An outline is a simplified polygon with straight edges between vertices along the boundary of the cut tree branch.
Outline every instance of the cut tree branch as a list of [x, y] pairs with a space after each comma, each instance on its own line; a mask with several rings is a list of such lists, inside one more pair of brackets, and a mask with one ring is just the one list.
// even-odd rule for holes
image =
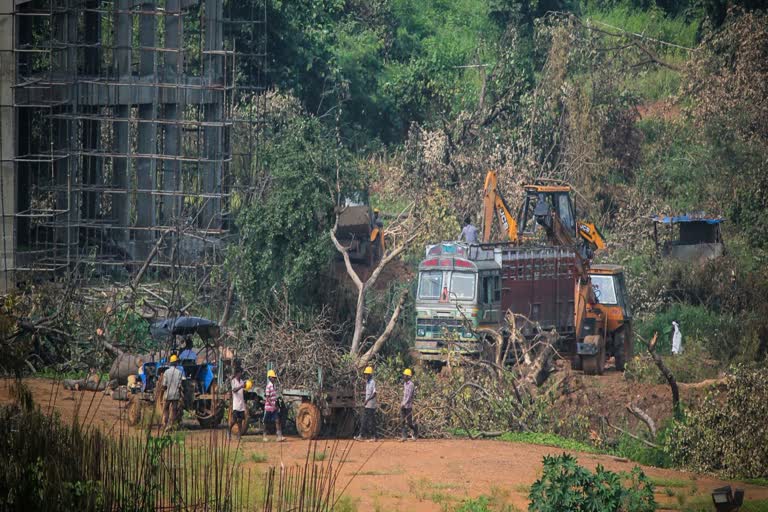
[[634, 434], [614, 425], [610, 423], [606, 416], [601, 416], [602, 420], [606, 423], [607, 426], [624, 434], [638, 441], [639, 441], [652, 448], [658, 449], [662, 448], [656, 444], [646, 440]]
[[648, 351], [652, 357], [655, 363], [667, 381], [671, 389], [673, 408], [673, 413], [676, 419], [680, 419], [681, 417], [679, 390], [676, 380], [674, 376], [659, 354], [657, 353], [655, 349], [658, 337], [658, 332], [656, 332], [651, 340], [647, 345]]
[[626, 407], [628, 411], [644, 423], [645, 423], [653, 437], [656, 438], [657, 432], [656, 426], [654, 420], [644, 411], [638, 407], [631, 403], [628, 403]]

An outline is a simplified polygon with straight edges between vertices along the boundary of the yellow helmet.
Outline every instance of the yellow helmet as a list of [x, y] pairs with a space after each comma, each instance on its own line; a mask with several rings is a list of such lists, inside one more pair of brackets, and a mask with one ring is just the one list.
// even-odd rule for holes
[[367, 375], [369, 374], [373, 374], [373, 368], [370, 366], [369, 366], [365, 368], [363, 373]]
[[373, 209], [374, 213], [380, 213], [380, 209], [379, 208], [375, 208]]
[[410, 368], [407, 368], [403, 371], [403, 375], [408, 376], [412, 376], [412, 370]]
[[178, 361], [178, 356], [176, 354], [172, 354], [170, 358], [170, 363], [173, 363]]
[[272, 369], [270, 369], [267, 374], [267, 377], [270, 378], [276, 378], [276, 372]]
[[245, 389], [246, 391], [250, 391], [252, 389], [253, 385], [253, 381], [249, 379], [245, 383]]

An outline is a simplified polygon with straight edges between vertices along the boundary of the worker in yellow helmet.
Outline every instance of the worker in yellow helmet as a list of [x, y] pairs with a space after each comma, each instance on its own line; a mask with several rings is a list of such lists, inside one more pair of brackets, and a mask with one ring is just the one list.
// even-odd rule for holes
[[267, 442], [266, 423], [275, 423], [276, 439], [279, 442], [285, 441], [281, 429], [280, 412], [277, 400], [277, 394], [274, 383], [277, 377], [276, 372], [271, 368], [267, 374], [268, 381], [266, 386], [264, 395], [265, 399], [264, 408], [264, 424], [263, 441]]
[[178, 355], [172, 354], [169, 360], [170, 367], [162, 374], [162, 384], [164, 392], [163, 414], [162, 415], [164, 429], [167, 433], [176, 422], [176, 418], [180, 411], [181, 387], [183, 376], [182, 372], [178, 367]]
[[376, 421], [375, 416], [377, 405], [377, 394], [375, 381], [373, 377], [373, 368], [369, 366], [364, 369], [364, 375], [366, 379], [366, 385], [364, 407], [364, 413], [360, 433], [355, 439], [359, 441], [368, 435], [370, 441], [376, 441]]
[[402, 430], [401, 441], [406, 441], [408, 427], [412, 430], [411, 439], [416, 440], [418, 432], [413, 420], [413, 404], [415, 393], [415, 387], [412, 378], [413, 374], [411, 368], [406, 368], [403, 372], [404, 384], [403, 397], [401, 403], [401, 422]]

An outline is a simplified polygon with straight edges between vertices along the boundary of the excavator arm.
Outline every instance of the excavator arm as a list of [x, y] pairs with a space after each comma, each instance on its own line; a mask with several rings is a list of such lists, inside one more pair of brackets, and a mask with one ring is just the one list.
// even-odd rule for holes
[[489, 243], [491, 240], [491, 236], [494, 214], [498, 217], [501, 229], [507, 236], [510, 241], [514, 243], [518, 242], [518, 229], [517, 222], [511, 213], [509, 207], [506, 202], [498, 187], [497, 175], [495, 171], [489, 171], [486, 176], [484, 187], [483, 212], [483, 224], [482, 243]]

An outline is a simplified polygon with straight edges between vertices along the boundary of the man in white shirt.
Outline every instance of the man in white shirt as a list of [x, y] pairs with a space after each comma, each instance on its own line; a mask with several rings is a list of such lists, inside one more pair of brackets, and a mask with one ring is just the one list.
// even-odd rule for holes
[[174, 354], [169, 358], [170, 366], [163, 374], [162, 379], [162, 383], [164, 391], [163, 420], [164, 429], [167, 433], [176, 422], [176, 417], [179, 412], [180, 401], [181, 397], [181, 388], [183, 377], [181, 370], [177, 367], [178, 363], [178, 356]]
[[466, 217], [464, 221], [464, 226], [460, 235], [459, 241], [464, 240], [469, 244], [474, 244], [478, 242], [478, 231], [476, 227], [472, 224], [470, 217]]
[[377, 396], [375, 380], [373, 378], [373, 368], [368, 365], [363, 372], [366, 379], [366, 384], [364, 410], [360, 434], [354, 439], [361, 440], [366, 436], [370, 436], [370, 441], [376, 441], [376, 429], [375, 414], [377, 406]]
[[233, 378], [231, 379], [232, 401], [232, 409], [230, 417], [229, 434], [231, 436], [233, 426], [238, 425], [238, 438], [244, 432], [245, 422], [245, 404], [244, 393], [245, 383], [242, 379], [242, 369], [238, 367], [235, 369]]

